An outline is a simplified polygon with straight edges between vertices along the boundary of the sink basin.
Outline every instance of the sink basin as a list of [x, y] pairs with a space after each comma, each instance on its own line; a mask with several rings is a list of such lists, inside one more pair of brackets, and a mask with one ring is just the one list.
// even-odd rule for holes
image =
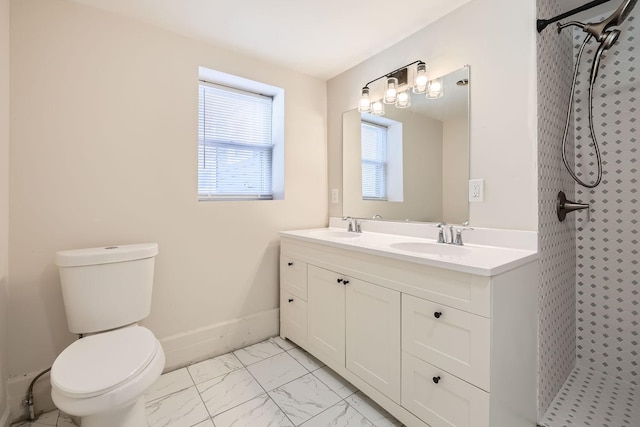
[[362, 236], [360, 233], [351, 232], [338, 230], [317, 230], [319, 231], [314, 231], [309, 234], [319, 237], [339, 239], [354, 239]]
[[404, 251], [425, 254], [447, 256], [463, 255], [469, 251], [469, 249], [461, 246], [437, 243], [419, 242], [397, 242], [389, 245], [391, 248]]

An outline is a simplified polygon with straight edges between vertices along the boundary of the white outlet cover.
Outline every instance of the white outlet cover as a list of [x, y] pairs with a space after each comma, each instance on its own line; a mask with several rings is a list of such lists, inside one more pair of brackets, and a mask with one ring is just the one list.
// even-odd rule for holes
[[484, 202], [484, 179], [474, 179], [469, 181], [469, 202]]

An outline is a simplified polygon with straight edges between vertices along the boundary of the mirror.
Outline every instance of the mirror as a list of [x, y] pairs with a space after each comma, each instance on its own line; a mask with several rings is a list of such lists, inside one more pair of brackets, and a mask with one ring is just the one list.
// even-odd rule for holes
[[353, 217], [372, 218], [378, 214], [384, 220], [432, 222], [442, 221], [458, 224], [468, 220], [469, 139], [469, 66], [442, 76], [443, 96], [436, 99], [427, 99], [424, 94], [411, 94], [411, 105], [407, 108], [397, 108], [392, 105], [386, 105], [385, 116], [375, 116], [354, 110], [343, 113], [343, 215]]

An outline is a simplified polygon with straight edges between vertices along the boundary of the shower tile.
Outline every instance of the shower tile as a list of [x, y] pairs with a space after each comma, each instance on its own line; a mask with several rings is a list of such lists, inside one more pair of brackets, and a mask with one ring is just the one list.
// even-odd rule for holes
[[237, 357], [232, 353], [229, 353], [192, 365], [187, 368], [194, 382], [198, 384], [244, 367]]
[[145, 395], [144, 398], [147, 403], [154, 400], [185, 389], [193, 386], [194, 383], [186, 368], [182, 368], [162, 375]]
[[273, 342], [267, 340], [236, 351], [234, 353], [243, 364], [247, 366], [283, 352], [283, 349]]
[[266, 392], [249, 372], [243, 368], [207, 381], [197, 385], [199, 391], [210, 415], [214, 416], [250, 400]]
[[319, 380], [310, 373], [300, 378], [270, 392], [269, 395], [295, 425], [299, 425], [304, 422], [340, 401], [340, 397]]
[[551, 405], [539, 425], [546, 427], [564, 427], [568, 425], [591, 427], [634, 427], [640, 425], [640, 390], [630, 384], [618, 381], [614, 378], [603, 375], [588, 368], [579, 366], [574, 369]]
[[146, 404], [146, 411], [150, 427], [190, 427], [207, 419], [209, 415], [197, 391], [195, 386], [183, 390], [155, 400]]
[[213, 420], [216, 427], [240, 427], [249, 426], [272, 427], [294, 427], [291, 422], [282, 411], [266, 393], [218, 415]]

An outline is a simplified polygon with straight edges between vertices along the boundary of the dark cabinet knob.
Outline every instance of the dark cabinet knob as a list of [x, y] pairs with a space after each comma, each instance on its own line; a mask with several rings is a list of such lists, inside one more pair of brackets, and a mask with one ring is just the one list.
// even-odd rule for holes
[[343, 279], [339, 278], [337, 279], [337, 283], [342, 283], [343, 281]]
[[349, 281], [345, 279], [343, 282], [343, 285], [347, 285], [349, 282]]
[[436, 384], [438, 384], [441, 379], [441, 377], [440, 376], [437, 376], [433, 377], [433, 382]]
[[294, 301], [294, 299], [290, 298], [288, 300], [289, 304], [290, 303]]
[[292, 262], [288, 262], [287, 265], [289, 266], [293, 266], [294, 263]]
[[435, 318], [440, 318], [442, 316], [442, 312], [435, 312], [434, 315]]

